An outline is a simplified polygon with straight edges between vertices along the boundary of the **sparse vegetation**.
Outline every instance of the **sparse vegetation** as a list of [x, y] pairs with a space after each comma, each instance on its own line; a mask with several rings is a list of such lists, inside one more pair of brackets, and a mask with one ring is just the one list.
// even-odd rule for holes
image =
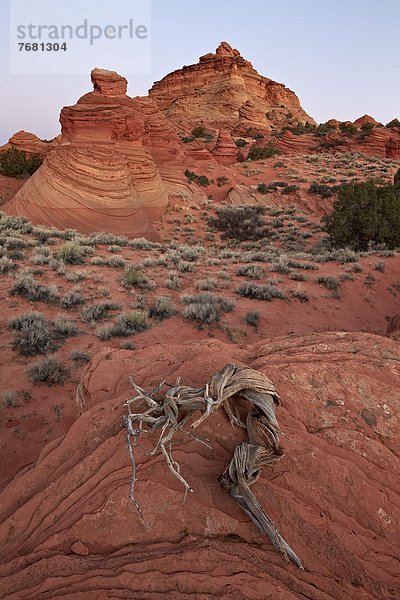
[[41, 360], [27, 369], [28, 378], [34, 383], [44, 383], [49, 386], [58, 385], [62, 385], [69, 375], [69, 370], [60, 362], [56, 359], [51, 357], [46, 357]]
[[286, 297], [284, 293], [280, 290], [270, 283], [264, 284], [258, 284], [251, 282], [245, 282], [238, 287], [236, 291], [239, 295], [250, 298], [260, 300], [271, 301], [276, 298], [281, 299], [285, 299]]
[[184, 317], [187, 319], [196, 321], [201, 324], [211, 324], [219, 321], [222, 314], [224, 313], [233, 311], [236, 305], [231, 301], [219, 296], [216, 296], [209, 292], [205, 292], [195, 295], [182, 296], [182, 302], [186, 305], [184, 311]]
[[170, 296], [158, 296], [154, 298], [153, 304], [150, 306], [148, 314], [150, 318], [160, 321], [164, 320], [177, 314], [176, 308], [171, 300]]

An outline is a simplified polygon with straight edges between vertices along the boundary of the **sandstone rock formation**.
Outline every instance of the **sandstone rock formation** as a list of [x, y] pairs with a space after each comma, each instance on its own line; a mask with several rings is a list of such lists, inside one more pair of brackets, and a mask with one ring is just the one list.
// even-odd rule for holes
[[[159, 217], [163, 212], [168, 202], [168, 193], [155, 161], [161, 164], [183, 162], [185, 154], [180, 148], [180, 142], [174, 130], [150, 99], [130, 98], [126, 95], [127, 80], [114, 72], [95, 69], [91, 74], [94, 91], [83, 96], [75, 105], [62, 109], [60, 117], [62, 132], [60, 144], [46, 158], [43, 165], [27, 182], [5, 209], [10, 213], [27, 216], [32, 222], [51, 226], [75, 228], [84, 233], [103, 229], [113, 233], [131, 236], [148, 235], [150, 221]], [[184, 185], [183, 168], [179, 184]]]
[[212, 153], [217, 162], [224, 165], [228, 165], [233, 164], [237, 162], [238, 156], [238, 149], [234, 142], [232, 137], [229, 132], [224, 130], [220, 130], [218, 136], [216, 144], [213, 149]]
[[251, 128], [266, 130], [287, 124], [288, 120], [293, 119], [302, 123], [314, 121], [302, 108], [296, 95], [283, 85], [260, 75], [251, 64], [226, 42], [222, 42], [214, 53], [203, 55], [197, 64], [184, 67], [168, 75], [158, 82], [150, 89], [149, 94], [172, 122], [185, 131], [190, 131], [194, 126], [202, 124], [212, 129], [224, 129], [241, 131]]
[[[368, 334], [326, 333], [304, 337], [280, 338], [241, 348], [214, 340], [153, 347], [136, 352], [106, 349], [87, 366], [77, 393], [78, 418], [64, 437], [45, 446], [37, 463], [7, 486], [0, 498], [0, 598], [62, 598], [87, 599], [133, 596], [140, 598], [230, 598], [260, 600], [268, 597], [352, 600], [356, 598], [388, 600], [400, 596], [398, 573], [400, 502], [398, 484], [400, 465], [398, 448], [400, 391], [398, 387], [400, 352], [397, 342]], [[154, 388], [162, 376], [172, 383], [178, 375], [189, 385], [201, 385], [227, 362], [244, 363], [266, 374], [276, 384], [284, 405], [277, 409], [280, 424], [287, 435], [284, 458], [275, 466], [265, 470], [253, 490], [304, 562], [304, 572], [285, 562], [220, 486], [217, 479], [230, 460], [233, 449], [243, 437], [242, 429], [232, 428], [222, 411], [203, 423], [196, 432], [211, 441], [213, 451], [186, 436], [173, 450], [194, 490], [183, 505], [182, 487], [167, 469], [163, 456], [147, 454], [159, 434], [142, 441], [145, 447], [135, 447], [137, 467], [136, 495], [144, 515], [140, 518], [129, 498], [131, 471], [122, 419], [126, 397], [130, 397], [129, 374], [146, 389]]]
[[37, 154], [43, 157], [47, 155], [52, 149], [58, 145], [59, 141], [59, 137], [54, 138], [53, 140], [47, 141], [42, 140], [32, 133], [24, 131], [19, 131], [12, 136], [9, 140], [8, 143], [0, 147], [0, 153], [5, 151], [13, 147], [25, 152], [29, 155], [32, 154]]

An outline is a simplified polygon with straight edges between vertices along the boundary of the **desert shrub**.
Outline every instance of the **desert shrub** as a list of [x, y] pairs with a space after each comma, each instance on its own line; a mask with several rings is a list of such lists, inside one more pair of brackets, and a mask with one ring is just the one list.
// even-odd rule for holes
[[284, 293], [273, 285], [269, 283], [267, 284], [258, 284], [251, 282], [245, 282], [238, 287], [236, 291], [239, 295], [253, 299], [257, 299], [261, 300], [272, 301], [274, 298], [285, 299], [286, 297]]
[[85, 258], [85, 254], [81, 247], [77, 242], [71, 241], [67, 241], [59, 250], [57, 255], [59, 259], [67, 263], [72, 264], [80, 264], [84, 263]]
[[154, 298], [153, 304], [150, 306], [148, 314], [150, 318], [155, 319], [161, 321], [173, 316], [177, 314], [176, 308], [171, 300], [170, 296], [158, 296]]
[[318, 284], [322, 285], [328, 289], [332, 291], [337, 291], [340, 286], [340, 281], [336, 278], [329, 276], [319, 276], [316, 280]]
[[269, 193], [270, 189], [268, 185], [264, 183], [260, 183], [259, 185], [258, 183], [257, 190], [258, 192], [264, 195], [268, 193]]
[[308, 192], [312, 194], [319, 195], [323, 198], [328, 198], [333, 196], [333, 195], [337, 190], [337, 188], [316, 182], [312, 182], [310, 186], [309, 187]]
[[129, 288], [134, 287], [143, 288], [148, 285], [148, 279], [144, 273], [138, 269], [138, 267], [134, 265], [130, 265], [125, 268], [123, 276], [123, 282], [122, 280], [124, 286]]
[[224, 313], [233, 311], [235, 307], [234, 303], [222, 297], [213, 295], [212, 293], [204, 292], [196, 295], [186, 296], [182, 296], [182, 302], [186, 305], [183, 314], [186, 319], [196, 321], [201, 324], [210, 324], [219, 321], [222, 314]]
[[243, 265], [245, 266], [238, 267], [236, 271], [237, 276], [243, 276], [255, 279], [260, 279], [264, 277], [265, 275], [264, 270], [260, 267], [256, 265]]
[[371, 122], [366, 122], [368, 123], [364, 123], [361, 127], [361, 129], [365, 134], [369, 133], [375, 128], [375, 124]]
[[64, 316], [60, 315], [54, 321], [53, 328], [54, 326], [54, 333], [56, 337], [63, 338], [74, 336], [78, 334], [78, 330], [76, 322]]
[[13, 260], [6, 256], [2, 256], [1, 258], [0, 256], [0, 275], [3, 275], [7, 273], [16, 268], [16, 264]]
[[307, 276], [302, 273], [298, 273], [294, 272], [289, 275], [290, 279], [291, 279], [295, 281], [307, 281]]
[[76, 283], [86, 279], [87, 277], [87, 272], [84, 270], [79, 270], [81, 271], [77, 271], [65, 272], [65, 278], [69, 281]]
[[288, 130], [295, 135], [302, 135], [312, 133], [316, 132], [317, 126], [307, 121], [304, 124], [300, 123], [294, 126], [289, 126], [284, 128], [284, 130]]
[[70, 290], [65, 293], [60, 299], [60, 303], [62, 307], [67, 309], [71, 309], [79, 305], [84, 304], [86, 300], [84, 296], [81, 292], [80, 286], [76, 286]]
[[357, 129], [352, 123], [344, 122], [339, 124], [339, 130], [344, 133], [348, 135], [354, 135], [357, 133]]
[[195, 262], [199, 259], [200, 255], [200, 251], [198, 248], [189, 246], [180, 246], [179, 251], [180, 249], [180, 255], [182, 259], [191, 262]]
[[194, 172], [187, 169], [186, 169], [184, 174], [190, 182], [195, 182], [199, 184], [200, 186], [205, 187], [211, 185], [212, 181], [208, 179], [209, 178], [205, 175], [198, 175]]
[[172, 290], [179, 290], [183, 288], [183, 285], [182, 280], [179, 276], [177, 272], [173, 271], [171, 271], [168, 277], [165, 282], [165, 287]]
[[3, 401], [3, 405], [6, 407], [15, 407], [17, 404], [17, 400], [18, 396], [17, 392], [13, 391], [4, 391], [2, 395]]
[[27, 159], [25, 152], [21, 151], [14, 147], [13, 147], [0, 154], [0, 174], [12, 177], [16, 177], [26, 175], [32, 175], [42, 163], [43, 159], [37, 154], [33, 154]]
[[398, 169], [394, 177], [394, 186], [400, 186], [400, 169]]
[[191, 272], [195, 271], [195, 265], [191, 262], [182, 260], [178, 262], [176, 266], [179, 271], [184, 272]]
[[147, 312], [140, 310], [135, 310], [131, 311], [125, 312], [119, 315], [114, 323], [103, 326], [97, 329], [96, 333], [103, 341], [111, 339], [115, 337], [127, 337], [144, 331], [149, 328], [148, 317]]
[[205, 126], [202, 125], [194, 127], [191, 132], [191, 136], [194, 138], [201, 138], [206, 136], [206, 130]]
[[209, 277], [209, 278], [198, 280], [196, 283], [196, 288], [201, 291], [211, 291], [218, 287], [218, 283], [216, 279]]
[[382, 261], [377, 261], [379, 262], [375, 263], [374, 269], [380, 272], [384, 272], [385, 270], [385, 263]]
[[292, 296], [297, 299], [301, 302], [304, 303], [309, 301], [309, 297], [307, 293], [303, 290], [297, 290], [292, 292]]
[[236, 138], [235, 143], [238, 148], [240, 148], [244, 147], [249, 144], [248, 143], [247, 141], [241, 138], [237, 139]]
[[400, 128], [400, 123], [399, 119], [396, 118], [394, 119], [388, 123], [386, 125], [387, 128]]
[[367, 250], [371, 243], [384, 244], [391, 250], [400, 246], [400, 186], [378, 186], [371, 182], [352, 183], [341, 186], [338, 199], [334, 205], [332, 213], [322, 219], [332, 244], [342, 248], [347, 246], [355, 250]]
[[288, 274], [292, 271], [288, 265], [288, 261], [286, 259], [282, 258], [272, 264], [269, 271], [284, 275]]
[[87, 306], [81, 313], [81, 317], [82, 321], [89, 324], [94, 321], [97, 321], [105, 317], [110, 311], [114, 310], [118, 310], [122, 307], [120, 305], [112, 302], [103, 302], [103, 303], [91, 305]]
[[328, 133], [336, 129], [335, 126], [328, 123], [322, 123], [317, 126], [317, 127], [315, 131], [315, 135], [318, 137], [324, 136]]
[[28, 312], [22, 314], [15, 318], [9, 321], [9, 327], [16, 332], [13, 339], [13, 348], [19, 351], [22, 356], [32, 356], [38, 354], [45, 354], [54, 350], [55, 348], [50, 330], [49, 323], [41, 313], [35, 312]]
[[115, 256], [110, 257], [108, 261], [108, 265], [111, 267], [116, 268], [122, 268], [125, 266], [125, 262], [124, 258], [120, 255], [113, 255]]
[[218, 187], [223, 187], [223, 186], [228, 184], [229, 183], [229, 179], [225, 176], [221, 176], [217, 177], [217, 183]]
[[132, 342], [128, 341], [124, 342], [122, 342], [119, 347], [122, 349], [131, 350], [133, 350], [132, 351], [136, 349], [136, 345]]
[[12, 295], [18, 295], [30, 301], [55, 302], [59, 301], [58, 290], [55, 285], [46, 286], [36, 281], [32, 275], [25, 273], [21, 273], [17, 277], [11, 292]]
[[268, 147], [252, 147], [249, 152], [247, 158], [252, 161], [255, 161], [270, 158], [277, 155], [281, 154], [281, 151], [276, 148], [270, 146]]
[[50, 357], [46, 357], [41, 360], [27, 369], [28, 378], [34, 383], [44, 383], [49, 386], [56, 385], [62, 385], [67, 377], [69, 376], [69, 370], [65, 367], [57, 359]]
[[265, 237], [267, 232], [263, 220], [263, 216], [265, 213], [265, 208], [260, 206], [252, 206], [247, 205], [243, 206], [224, 206], [216, 209], [216, 217], [211, 217], [207, 220], [210, 226], [219, 231], [223, 232], [222, 238], [232, 238], [240, 241], [253, 240], [257, 240]]
[[259, 311], [250, 311], [248, 312], [247, 312], [244, 318], [245, 322], [249, 325], [255, 327], [257, 327], [259, 323], [260, 319], [261, 316]]
[[300, 189], [298, 185], [288, 185], [284, 187], [282, 191], [283, 194], [289, 194], [297, 192]]
[[75, 349], [70, 352], [70, 359], [76, 363], [81, 364], [88, 363], [91, 359], [90, 355], [78, 349]]
[[195, 140], [196, 139], [192, 136], [183, 136], [181, 139], [182, 142], [186, 144], [187, 143], [189, 143]]

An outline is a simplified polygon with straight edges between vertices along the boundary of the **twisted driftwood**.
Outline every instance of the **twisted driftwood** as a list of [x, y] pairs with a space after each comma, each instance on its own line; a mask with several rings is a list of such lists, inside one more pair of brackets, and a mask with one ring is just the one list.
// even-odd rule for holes
[[[188, 492], [194, 491], [180, 473], [180, 466], [174, 459], [172, 453], [172, 440], [175, 434], [180, 432], [211, 448], [207, 441], [197, 436], [193, 432], [201, 423], [222, 406], [226, 412], [231, 424], [247, 429], [248, 440], [237, 446], [230, 464], [219, 478], [221, 486], [229, 491], [232, 496], [262, 532], [268, 536], [277, 550], [288, 560], [292, 561], [298, 568], [303, 569], [301, 562], [294, 552], [281, 536], [250, 490], [250, 486], [257, 481], [264, 465], [273, 463], [283, 456], [283, 450], [279, 442], [281, 432], [275, 414], [275, 408], [281, 401], [273, 383], [261, 373], [247, 367], [227, 364], [222, 370], [213, 375], [209, 383], [200, 388], [192, 388], [181, 385], [179, 378], [174, 386], [163, 381], [150, 393], [137, 386], [131, 378], [131, 383], [137, 395], [126, 402], [128, 413], [123, 419], [127, 430], [127, 441], [132, 467], [130, 497], [140, 513], [140, 508], [134, 496], [136, 472], [133, 448], [136, 444], [136, 439], [146, 432], [161, 429], [158, 441], [151, 453], [162, 452], [170, 470], [185, 488], [185, 499]], [[237, 409], [232, 402], [234, 396], [247, 400], [251, 406], [245, 424], [241, 420]], [[142, 412], [133, 413], [131, 405], [139, 400], [146, 403], [147, 409]], [[188, 431], [185, 426], [197, 410], [203, 412], [192, 424]], [[165, 393], [160, 393], [164, 386], [169, 387]]]

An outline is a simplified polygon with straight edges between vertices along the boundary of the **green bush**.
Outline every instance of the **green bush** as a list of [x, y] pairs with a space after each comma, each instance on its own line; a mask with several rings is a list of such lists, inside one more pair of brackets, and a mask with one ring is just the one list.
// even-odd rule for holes
[[400, 128], [400, 123], [399, 119], [396, 118], [394, 119], [388, 123], [386, 125], [387, 128]]
[[400, 246], [400, 186], [384, 186], [380, 187], [371, 182], [352, 183], [341, 186], [338, 199], [334, 206], [331, 214], [323, 218], [324, 225], [333, 245], [343, 248], [348, 247], [354, 250], [367, 250], [370, 243], [385, 244], [390, 250]]
[[0, 154], [0, 174], [12, 177], [17, 177], [27, 175], [32, 175], [39, 167], [42, 164], [43, 160], [39, 155], [33, 154], [27, 159], [25, 152], [21, 151], [14, 147], [13, 147], [8, 150]]
[[394, 185], [396, 186], [400, 186], [400, 169], [398, 169], [394, 177]]
[[268, 147], [252, 147], [249, 152], [247, 158], [252, 161], [255, 161], [270, 158], [277, 155], [281, 154], [281, 151], [276, 148], [270, 146]]
[[247, 141], [241, 138], [237, 139], [236, 138], [235, 143], [238, 148], [240, 148], [244, 147], [249, 144], [248, 143]]
[[312, 182], [309, 187], [308, 192], [312, 194], [322, 195], [320, 196], [323, 198], [327, 198], [332, 197], [332, 195], [336, 192], [338, 188], [333, 186], [330, 186], [316, 182]]
[[191, 131], [192, 138], [201, 138], [206, 136], [206, 130], [205, 126], [201, 125], [196, 127]]
[[340, 131], [348, 135], [354, 135], [356, 134], [358, 130], [357, 129], [352, 123], [344, 122], [342, 123], [340, 123], [339, 126]]

